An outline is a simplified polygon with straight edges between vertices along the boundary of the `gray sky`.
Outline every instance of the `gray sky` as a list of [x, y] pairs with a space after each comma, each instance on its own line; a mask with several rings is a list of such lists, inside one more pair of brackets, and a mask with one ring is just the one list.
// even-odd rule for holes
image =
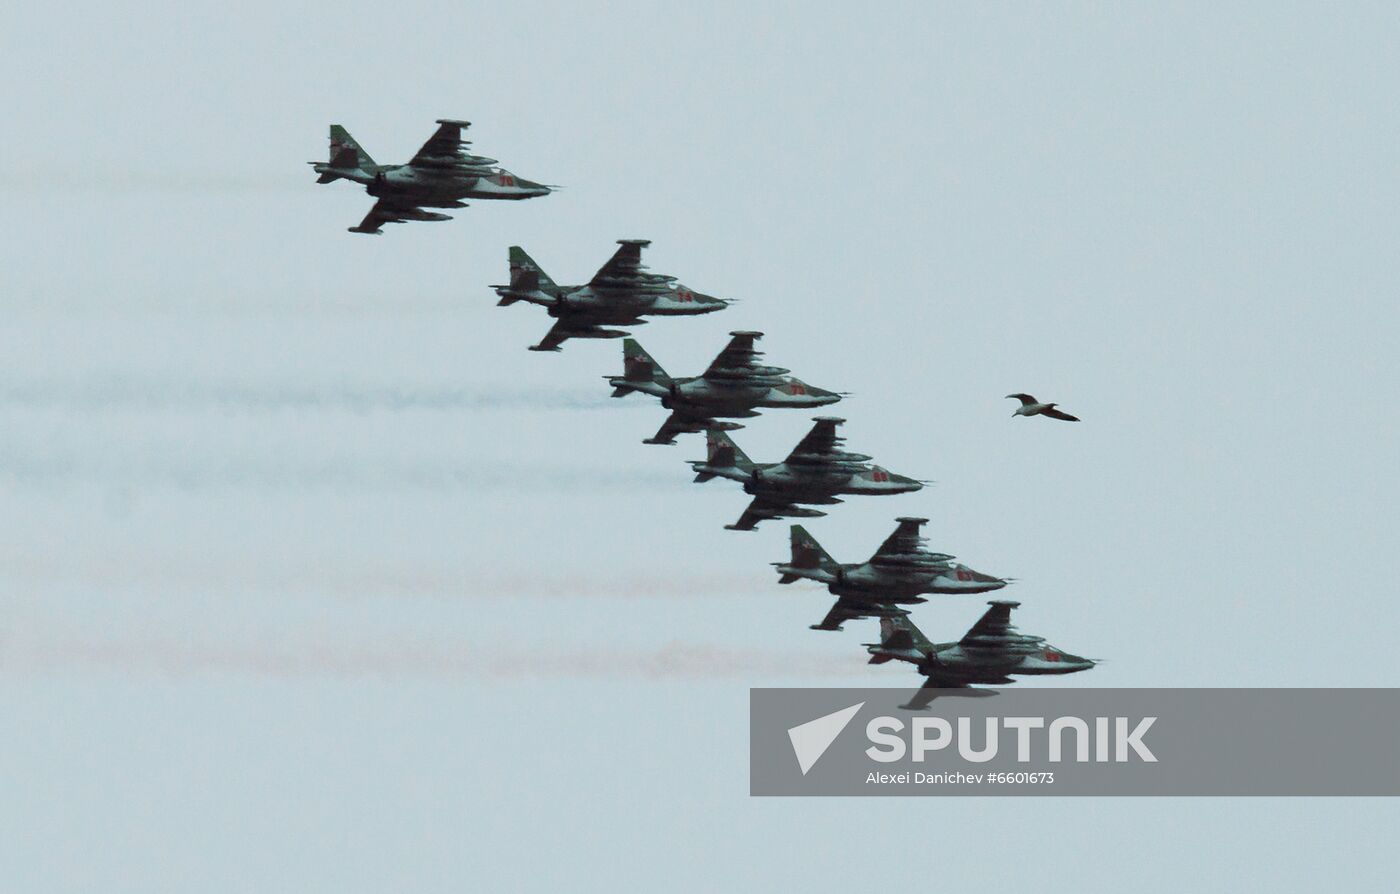
[[[745, 4], [663, 11], [647, 5], [338, 4], [93, 9], [30, 4], [7, 11], [0, 47], [6, 134], [0, 255], [0, 699], [0, 865], [6, 891], [457, 891], [480, 888], [853, 888], [873, 878], [1173, 890], [1329, 884], [1383, 891], [1394, 881], [1393, 803], [1331, 800], [760, 801], [747, 798], [747, 688], [753, 685], [914, 685], [906, 669], [865, 666], [860, 623], [837, 635], [807, 631], [829, 603], [815, 586], [778, 587], [767, 563], [786, 556], [785, 524], [728, 533], [746, 498], [726, 482], [688, 483], [704, 445], [642, 446], [664, 416], [653, 401], [609, 401], [600, 376], [621, 371], [616, 343], [573, 342], [557, 356], [525, 352], [550, 323], [536, 307], [494, 307], [508, 244], [521, 243], [558, 282], [586, 280], [624, 236], [651, 238], [650, 266], [741, 304], [705, 319], [655, 322], [636, 334], [671, 374], [698, 373], [735, 328], [765, 329], [767, 357], [814, 384], [856, 393], [840, 406], [851, 448], [937, 485], [915, 496], [851, 501], [809, 527], [838, 560], [866, 558], [902, 514], [928, 515], [933, 545], [991, 573], [1016, 576], [1022, 628], [1107, 663], [1065, 686], [1395, 686], [1396, 421], [1387, 401], [1400, 369], [1396, 255], [1397, 13], [1387, 5], [1025, 6]], [[379, 162], [405, 161], [443, 116], [470, 118], [475, 147], [523, 176], [568, 187], [540, 201], [464, 208], [451, 223], [393, 226], [376, 239], [348, 235], [370, 202], [348, 183], [318, 187], [304, 161], [325, 157], [327, 122], [344, 123]], [[806, 414], [771, 412], [735, 435], [755, 460], [779, 459], [810, 425]], [[946, 598], [915, 611], [930, 636], [956, 637], [980, 614], [981, 600]], [[1010, 391], [1061, 401], [1081, 425], [1011, 418]]]

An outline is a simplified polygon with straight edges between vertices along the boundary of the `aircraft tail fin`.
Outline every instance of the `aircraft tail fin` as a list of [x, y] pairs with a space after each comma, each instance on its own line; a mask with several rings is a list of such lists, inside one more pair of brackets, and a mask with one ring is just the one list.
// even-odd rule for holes
[[332, 182], [345, 176], [340, 171], [347, 173], [358, 170], [358, 158], [353, 148], [345, 147], [337, 151], [333, 150], [328, 169], [323, 170], [316, 182], [322, 184]]
[[790, 540], [791, 556], [789, 564], [793, 569], [826, 572], [835, 575], [840, 569], [839, 564], [825, 551], [811, 534], [802, 525], [792, 525], [790, 531]]
[[497, 306], [506, 306], [522, 300], [547, 306], [557, 303], [557, 287], [519, 246], [511, 246], [510, 251], [510, 282], [508, 286], [494, 286], [500, 299]]
[[519, 246], [511, 246], [509, 250], [509, 261], [512, 286], [515, 285], [517, 276], [532, 273], [536, 289], [542, 289], [553, 293], [559, 287], [526, 252]]
[[725, 431], [712, 428], [707, 430], [707, 455], [706, 466], [722, 468], [736, 468], [742, 471], [748, 471], [754, 469], [754, 464]]
[[864, 644], [870, 656], [868, 664], [879, 665], [894, 660], [899, 660], [914, 663], [932, 659], [932, 650], [927, 641], [908, 618], [907, 613], [891, 613], [879, 615], [880, 642]]
[[912, 651], [932, 655], [933, 650], [930, 642], [906, 614], [897, 614], [889, 616], [880, 616], [881, 643], [879, 648], [889, 651]]
[[[642, 347], [634, 338], [623, 339], [624, 374], [622, 378], [628, 383], [654, 383], [669, 388], [673, 383], [671, 378]], [[618, 387], [625, 394], [628, 390], [623, 386]]]
[[[376, 166], [373, 160], [343, 126], [332, 124], [330, 128], [329, 136], [330, 144], [329, 156], [333, 167], [353, 167], [368, 171]], [[348, 161], [353, 161], [353, 164], [343, 164], [338, 161], [342, 158]], [[353, 153], [353, 157], [344, 155], [348, 151]]]

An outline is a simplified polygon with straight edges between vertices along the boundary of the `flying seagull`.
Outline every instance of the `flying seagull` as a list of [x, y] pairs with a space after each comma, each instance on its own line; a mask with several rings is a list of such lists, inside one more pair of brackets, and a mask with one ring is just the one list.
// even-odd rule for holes
[[1076, 417], [1057, 409], [1057, 403], [1040, 403], [1034, 396], [1024, 393], [1016, 393], [1005, 396], [1009, 398], [1014, 398], [1019, 400], [1023, 405], [1014, 411], [1013, 416], [1028, 416], [1041, 415], [1060, 420], [1072, 422], [1081, 421]]

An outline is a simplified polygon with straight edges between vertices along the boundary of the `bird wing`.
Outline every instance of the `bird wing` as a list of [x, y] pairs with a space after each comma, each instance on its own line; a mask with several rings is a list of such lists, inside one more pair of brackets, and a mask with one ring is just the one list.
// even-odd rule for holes
[[1079, 418], [1052, 407], [1040, 411], [1042, 415], [1048, 416], [1055, 419], [1072, 422], [1082, 421]]
[[1032, 395], [1024, 393], [1014, 393], [1006, 395], [1006, 398], [1016, 398], [1024, 405], [1030, 405], [1038, 402], [1036, 400]]

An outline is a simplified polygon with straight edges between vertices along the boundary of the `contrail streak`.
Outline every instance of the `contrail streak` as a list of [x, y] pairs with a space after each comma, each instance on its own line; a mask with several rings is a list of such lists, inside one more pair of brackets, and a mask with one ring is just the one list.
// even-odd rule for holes
[[218, 193], [239, 194], [294, 193], [305, 185], [285, 177], [231, 174], [217, 171], [192, 171], [124, 170], [114, 166], [100, 173], [66, 168], [48, 170], [35, 168], [8, 171], [0, 177], [0, 186], [9, 191], [34, 194], [79, 192], [85, 194], [186, 194], [193, 195]]
[[126, 490], [137, 496], [142, 489], [163, 487], [191, 491], [218, 489], [314, 490], [339, 491], [419, 490], [432, 492], [509, 493], [560, 493], [678, 489], [687, 485], [686, 476], [618, 468], [509, 466], [493, 463], [373, 456], [355, 456], [314, 459], [289, 457], [159, 455], [83, 457], [59, 454], [20, 453], [0, 447], [0, 481], [9, 480], [18, 486], [38, 486], [73, 482]]
[[833, 661], [831, 656], [805, 652], [740, 649], [675, 642], [651, 650], [533, 647], [527, 655], [519, 649], [505, 651], [480, 648], [468, 644], [405, 639], [371, 644], [317, 641], [269, 643], [196, 643], [174, 638], [113, 639], [57, 637], [44, 639], [7, 641], [0, 650], [0, 667], [7, 672], [51, 672], [77, 670], [184, 677], [228, 673], [281, 679], [387, 677], [425, 677], [482, 681], [548, 679], [691, 680], [745, 678], [760, 674], [831, 678], [850, 675], [862, 662]]
[[169, 378], [116, 375], [77, 380], [69, 379], [10, 382], [0, 385], [0, 405], [39, 409], [55, 409], [88, 411], [114, 409], [231, 409], [261, 411], [298, 410], [330, 410], [362, 413], [419, 410], [520, 410], [616, 408], [623, 405], [599, 389], [496, 388], [361, 384], [296, 385], [292, 384], [203, 381], [172, 382]]
[[397, 597], [469, 602], [508, 599], [615, 599], [638, 600], [712, 598], [718, 595], [752, 593], [755, 587], [771, 582], [762, 568], [748, 574], [649, 573], [617, 575], [503, 573], [481, 568], [446, 568], [378, 567], [312, 558], [306, 565], [291, 567], [232, 558], [225, 562], [192, 561], [187, 557], [140, 558], [126, 555], [84, 560], [68, 556], [41, 556], [22, 551], [0, 553], [1, 578], [12, 602], [32, 587], [75, 583], [107, 591], [157, 588], [193, 592], [232, 590], [254, 593], [306, 593], [350, 599]]

